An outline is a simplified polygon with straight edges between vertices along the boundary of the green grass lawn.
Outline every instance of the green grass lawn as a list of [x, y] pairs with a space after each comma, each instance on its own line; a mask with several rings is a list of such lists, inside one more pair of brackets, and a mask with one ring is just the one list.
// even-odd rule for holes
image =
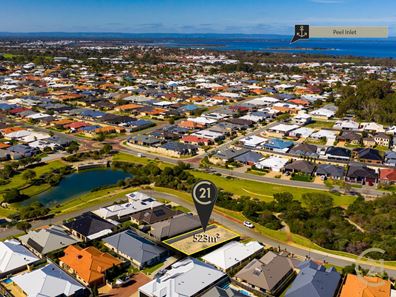
[[52, 212], [59, 214], [63, 214], [72, 212], [81, 209], [87, 208], [106, 202], [111, 202], [123, 198], [127, 194], [137, 190], [139, 188], [132, 188], [122, 189], [116, 186], [114, 187], [108, 188], [97, 191], [89, 192], [75, 197], [61, 204], [57, 207], [52, 209]]
[[[15, 175], [8, 184], [0, 186], [0, 193], [1, 193], [9, 189], [16, 188], [21, 188], [27, 185], [29, 183], [22, 177], [22, 173]], [[42, 166], [37, 167], [32, 170], [36, 172], [37, 177], [45, 173], [51, 172], [55, 169], [61, 168], [62, 167], [66, 164], [59, 160], [56, 160]]]
[[[358, 256], [345, 252], [341, 251], [331, 250], [321, 247], [310, 240], [300, 235], [295, 234], [291, 233], [290, 238], [284, 231], [280, 230], [274, 230], [255, 224], [255, 230], [261, 234], [282, 242], [288, 242], [288, 244], [307, 248], [309, 249], [321, 251], [330, 254], [356, 259], [358, 258]], [[163, 192], [177, 196], [185, 200], [192, 201], [190, 194], [176, 190], [166, 188], [158, 187], [154, 187], [154, 190], [161, 192]], [[240, 221], [247, 220], [241, 213], [215, 206], [215, 211], [225, 214], [230, 217], [234, 218]], [[396, 267], [396, 261], [384, 261], [385, 265], [391, 267]], [[307, 254], [309, 251], [307, 249]]]
[[166, 163], [156, 160], [149, 159], [145, 157], [143, 157], [144, 156], [144, 152], [142, 152], [142, 157], [138, 157], [137, 156], [124, 153], [121, 152], [114, 155], [112, 160], [115, 161], [125, 162], [134, 163], [145, 165], [151, 162], [153, 162], [162, 169], [169, 166], [173, 167], [174, 165]]
[[326, 122], [328, 121], [317, 121], [317, 120], [313, 122], [305, 126], [305, 127], [314, 128], [331, 128], [333, 127], [335, 123], [332, 121]]
[[[295, 187], [286, 186], [241, 179], [234, 178], [230, 179], [203, 172], [195, 171], [190, 171], [194, 176], [201, 179], [206, 179], [211, 181], [216, 184], [216, 186], [234, 194], [240, 196], [248, 196], [260, 199], [266, 202], [269, 202], [273, 200], [273, 194], [283, 192], [291, 192], [297, 200], [301, 200], [303, 193], [322, 193], [325, 191]], [[353, 202], [356, 198], [351, 196], [342, 195], [338, 196], [328, 192], [329, 195], [333, 197], [335, 206], [347, 206]]]

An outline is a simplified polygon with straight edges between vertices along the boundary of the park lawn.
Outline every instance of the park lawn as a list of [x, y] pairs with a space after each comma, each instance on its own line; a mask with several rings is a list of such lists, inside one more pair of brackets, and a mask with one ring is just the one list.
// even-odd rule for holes
[[[137, 157], [137, 156], [124, 153], [121, 152], [114, 155], [112, 160], [115, 161], [134, 163], [145, 165], [150, 164], [148, 163], [153, 162], [162, 169], [166, 167], [172, 167], [175, 165], [171, 164], [165, 163], [158, 160], [154, 160], [141, 156], [143, 157]], [[144, 152], [142, 152], [142, 155], [144, 155]]]
[[352, 196], [341, 195], [339, 196], [332, 194], [330, 192], [311, 189], [279, 185], [241, 179], [231, 178], [231, 179], [203, 172], [193, 171], [189, 171], [197, 178], [204, 179], [212, 181], [218, 187], [239, 196], [248, 196], [260, 199], [266, 202], [272, 202], [274, 193], [289, 192], [293, 194], [294, 198], [300, 201], [304, 193], [326, 193], [332, 197], [335, 205], [345, 207], [351, 204], [356, 198]]
[[12, 54], [6, 53], [2, 55], [4, 56], [3, 57], [6, 59], [11, 59], [15, 56]]
[[0, 207], [0, 218], [2, 218], [3, 216], [3, 218], [7, 217], [12, 214], [16, 212], [16, 209], [12, 208], [12, 206], [8, 207], [10, 208], [6, 208]]
[[41, 193], [50, 189], [51, 189], [52, 186], [50, 184], [46, 183], [45, 184], [37, 185], [33, 185], [23, 189], [23, 190], [20, 191], [21, 193], [30, 197], [37, 195]]
[[[24, 187], [28, 183], [22, 176], [23, 172], [19, 174], [15, 175], [8, 184], [0, 186], [0, 193], [10, 189], [16, 188], [20, 188]], [[31, 169], [36, 172], [37, 177], [45, 173], [51, 172], [55, 169], [57, 169], [65, 166], [65, 163], [59, 160], [55, 160], [55, 161], [50, 162], [47, 164]]]

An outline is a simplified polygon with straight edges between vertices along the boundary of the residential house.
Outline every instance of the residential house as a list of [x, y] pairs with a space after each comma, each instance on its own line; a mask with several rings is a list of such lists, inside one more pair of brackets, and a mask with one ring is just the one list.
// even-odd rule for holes
[[297, 125], [282, 124], [278, 124], [276, 125], [271, 127], [266, 130], [266, 133], [272, 136], [277, 137], [281, 137], [289, 135], [290, 131], [291, 131], [296, 129], [300, 127]]
[[376, 142], [374, 138], [375, 137], [369, 136], [364, 138], [363, 139], [363, 145], [366, 147], [372, 148], [376, 146]]
[[263, 170], [267, 170], [276, 172], [280, 172], [289, 161], [289, 159], [275, 156], [270, 156], [269, 158], [262, 160], [254, 164], [254, 166], [258, 169]]
[[232, 162], [235, 158], [244, 154], [250, 151], [249, 149], [243, 148], [226, 148], [216, 152], [213, 156], [211, 156], [209, 160], [213, 163], [215, 164], [224, 165], [228, 162]]
[[128, 142], [134, 144], [144, 146], [153, 147], [161, 143], [161, 140], [152, 136], [146, 135], [138, 135], [128, 139]]
[[243, 138], [239, 140], [240, 143], [247, 147], [252, 148], [256, 148], [260, 146], [262, 144], [267, 141], [267, 139], [259, 136], [253, 135], [252, 136], [248, 136]]
[[30, 265], [40, 260], [37, 257], [25, 247], [18, 241], [13, 239], [0, 242], [0, 279], [10, 274], [13, 274], [24, 270]]
[[388, 166], [392, 166], [396, 167], [396, 152], [394, 151], [389, 151], [385, 153], [384, 160], [384, 164]]
[[103, 241], [106, 247], [107, 247], [112, 251], [127, 259], [132, 262], [135, 266], [141, 269], [148, 266], [152, 266], [160, 262], [163, 262], [168, 255], [169, 254], [167, 250], [140, 236], [131, 230], [127, 230], [120, 233], [115, 234], [109, 237], [104, 238]]
[[170, 219], [156, 223], [152, 224], [149, 232], [152, 236], [158, 240], [162, 240], [173, 237], [186, 232], [197, 229], [201, 227], [201, 223], [198, 216], [190, 214], [180, 214]]
[[246, 295], [241, 293], [240, 292], [228, 287], [227, 289], [222, 288], [215, 286], [217, 287], [214, 287], [202, 295], [201, 297], [246, 297]]
[[362, 143], [362, 135], [356, 132], [350, 131], [343, 131], [337, 138], [338, 141], [344, 143], [346, 143], [354, 145], [358, 145]]
[[292, 118], [292, 122], [298, 125], [303, 126], [309, 124], [312, 120], [312, 116], [305, 113], [300, 113], [298, 114]]
[[327, 178], [339, 180], [343, 179], [345, 175], [345, 169], [342, 167], [337, 165], [329, 164], [319, 164], [316, 170], [316, 175], [325, 178]]
[[91, 246], [83, 249], [78, 246], [68, 246], [64, 251], [64, 256], [59, 258], [59, 263], [61, 267], [74, 276], [85, 285], [90, 287], [103, 285], [105, 282], [105, 275], [107, 271], [115, 266], [118, 266], [123, 263], [118, 259]]
[[358, 130], [360, 126], [359, 123], [356, 122], [352, 120], [338, 120], [333, 127], [334, 129], [341, 130], [354, 131]]
[[15, 160], [19, 160], [19, 159], [31, 157], [39, 152], [39, 150], [35, 148], [30, 147], [30, 146], [23, 144], [18, 144], [11, 146], [6, 149], [7, 154], [10, 155], [11, 159]]
[[323, 265], [319, 265], [312, 261], [306, 261], [299, 266], [300, 271], [290, 287], [286, 292], [285, 297], [306, 297], [310, 296], [321, 297], [334, 297], [340, 284], [341, 276], [334, 267], [327, 268], [327, 270]]
[[300, 143], [298, 144], [289, 150], [289, 154], [303, 157], [318, 158], [318, 150], [317, 146], [311, 144], [305, 143]]
[[270, 251], [265, 254], [264, 256], [259, 259], [254, 259], [235, 275], [235, 279], [242, 285], [261, 294], [278, 295], [287, 287], [294, 275], [294, 263], [290, 258], [278, 255]]
[[357, 148], [353, 150], [354, 157], [355, 156], [359, 161], [372, 164], [382, 164], [383, 160], [383, 158], [381, 154], [378, 150], [370, 148]]
[[381, 132], [374, 135], [374, 138], [376, 145], [388, 148], [390, 147], [391, 139], [391, 137], [383, 132]]
[[111, 233], [115, 230], [116, 226], [91, 212], [87, 212], [75, 218], [71, 221], [64, 223], [63, 226], [72, 233], [72, 235], [85, 242], [102, 237]]
[[314, 129], [305, 127], [301, 127], [299, 128], [298, 128], [289, 132], [289, 136], [297, 139], [302, 138], [304, 139], [310, 137], [315, 131]]
[[247, 152], [234, 158], [235, 161], [240, 163], [248, 165], [252, 165], [256, 163], [261, 159], [264, 158], [262, 157], [264, 156], [259, 153], [252, 151], [248, 151], [250, 152]]
[[286, 165], [285, 166], [283, 170], [284, 172], [297, 173], [302, 173], [308, 175], [313, 175], [314, 171], [315, 171], [316, 165], [309, 162], [305, 160], [295, 160], [290, 163]]
[[198, 147], [193, 145], [182, 143], [171, 141], [169, 141], [162, 145], [158, 148], [158, 152], [171, 156], [175, 157], [179, 157], [187, 155], [196, 155], [198, 150]]
[[177, 262], [168, 269], [148, 283], [139, 288], [139, 297], [160, 297], [165, 296], [180, 297], [184, 296], [195, 297], [199, 296], [215, 286], [220, 286], [227, 282], [228, 276], [210, 265], [193, 258], [187, 258]]
[[122, 222], [130, 220], [131, 216], [137, 214], [142, 213], [150, 209], [154, 209], [163, 205], [163, 203], [159, 202], [155, 199], [143, 193], [139, 192], [134, 192], [126, 195], [128, 202], [120, 204], [115, 204], [97, 209], [93, 213], [102, 218], [106, 220], [113, 220], [117, 221]]
[[348, 149], [341, 147], [331, 146], [327, 148], [325, 154], [325, 158], [329, 159], [330, 160], [334, 160], [349, 161], [351, 157], [351, 151]]
[[47, 228], [42, 228], [38, 230], [33, 230], [29, 231], [26, 235], [19, 237], [19, 240], [34, 253], [40, 257], [42, 257], [49, 253], [62, 249], [70, 245], [74, 244], [78, 242], [78, 240], [74, 238], [66, 232], [66, 230], [60, 226], [54, 225]]
[[390, 184], [394, 184], [396, 181], [396, 169], [394, 168], [384, 168], [379, 170], [379, 181], [383, 183]]
[[267, 142], [263, 144], [263, 148], [272, 151], [282, 153], [287, 153], [289, 150], [294, 144], [292, 141], [286, 141], [281, 139], [275, 138], [268, 140]]
[[18, 275], [11, 278], [12, 282], [13, 290], [16, 290], [20, 295], [19, 296], [31, 297], [50, 296], [78, 297], [89, 296], [89, 292], [86, 287], [65, 272], [56, 265], [52, 263], [44, 266], [36, 270]]
[[366, 183], [373, 184], [377, 182], [378, 176], [375, 170], [368, 167], [364, 165], [355, 163], [351, 163], [353, 164], [350, 164], [346, 174], [346, 180], [350, 182], [354, 182], [364, 184]]
[[201, 137], [193, 135], [187, 135], [183, 137], [182, 137], [180, 141], [187, 144], [199, 145], [203, 145], [208, 146], [214, 144], [214, 141], [211, 139], [203, 137]]
[[183, 212], [173, 210], [169, 207], [165, 205], [159, 205], [161, 206], [152, 207], [148, 209], [134, 213], [131, 217], [131, 221], [139, 225], [145, 224], [149, 225], [169, 219], [177, 215], [181, 214]]
[[327, 108], [319, 108], [319, 109], [311, 111], [312, 112], [308, 113], [314, 117], [322, 118], [326, 119], [330, 119], [330, 118], [334, 117], [334, 116], [336, 112]]
[[345, 280], [340, 293], [339, 297], [391, 297], [391, 284], [389, 280], [385, 280], [379, 277], [361, 276], [350, 274], [348, 274]]
[[202, 257], [203, 261], [213, 265], [218, 269], [224, 272], [227, 272], [241, 264], [243, 262], [257, 255], [263, 251], [263, 246], [256, 241], [252, 241], [245, 244], [240, 242], [234, 241], [230, 242]]

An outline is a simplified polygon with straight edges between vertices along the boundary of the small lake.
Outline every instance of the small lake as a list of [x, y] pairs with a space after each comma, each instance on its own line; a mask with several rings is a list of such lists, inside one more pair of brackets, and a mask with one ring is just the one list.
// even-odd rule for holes
[[92, 169], [71, 174], [64, 177], [58, 185], [38, 195], [32, 197], [22, 202], [21, 205], [26, 206], [33, 202], [38, 201], [44, 205], [47, 206], [61, 203], [74, 197], [91, 191], [96, 188], [115, 184], [119, 181], [132, 176], [128, 173], [120, 170], [104, 169]]

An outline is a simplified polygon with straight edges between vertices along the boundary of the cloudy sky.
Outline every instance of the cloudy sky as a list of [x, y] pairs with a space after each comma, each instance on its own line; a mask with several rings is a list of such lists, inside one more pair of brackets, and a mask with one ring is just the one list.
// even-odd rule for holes
[[12, 0], [1, 2], [0, 32], [114, 32], [137, 33], [237, 33], [260, 34], [292, 34], [293, 25], [297, 23], [304, 23], [314, 25], [354, 25], [358, 26], [381, 25], [387, 25], [390, 29], [390, 35], [396, 36], [396, 0], [219, 0], [35, 0]]

